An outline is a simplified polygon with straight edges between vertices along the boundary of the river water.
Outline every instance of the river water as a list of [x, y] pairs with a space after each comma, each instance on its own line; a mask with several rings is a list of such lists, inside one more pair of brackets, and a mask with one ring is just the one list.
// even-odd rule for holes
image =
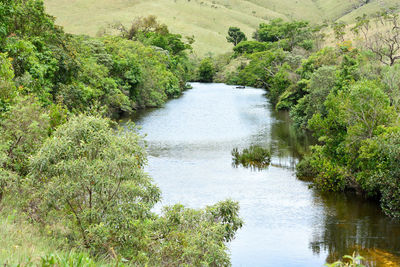
[[[235, 89], [235, 87], [222, 84], [207, 84], [193, 83], [193, 88], [185, 92], [182, 97], [168, 102], [163, 108], [145, 111], [137, 115], [133, 120], [141, 127], [140, 132], [147, 135], [149, 162], [146, 170], [153, 178], [162, 191], [162, 202], [156, 209], [160, 209], [161, 205], [170, 205], [178, 202], [193, 208], [201, 208], [228, 198], [239, 201], [241, 206], [240, 215], [245, 221], [244, 227], [238, 231], [236, 239], [230, 243], [232, 266], [320, 266], [338, 259], [343, 255], [358, 251], [367, 258], [369, 266], [400, 266], [400, 224], [384, 216], [376, 203], [363, 200], [351, 195], [338, 194], [322, 195], [309, 187], [310, 182], [298, 180], [294, 174], [294, 166], [308, 146], [307, 138], [297, 136], [291, 127], [287, 114], [274, 111], [261, 89]], [[231, 152], [234, 147], [245, 148], [255, 144], [270, 148], [273, 153], [272, 164], [269, 168], [261, 171], [232, 166]]]

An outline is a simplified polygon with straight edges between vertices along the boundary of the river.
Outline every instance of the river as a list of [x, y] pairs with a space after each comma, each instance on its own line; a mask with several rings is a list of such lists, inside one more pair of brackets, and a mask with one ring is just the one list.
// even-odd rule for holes
[[[244, 227], [238, 231], [236, 239], [229, 244], [233, 266], [322, 266], [356, 250], [365, 256], [370, 266], [400, 266], [400, 223], [392, 220], [383, 214], [376, 203], [360, 199], [352, 195], [338, 194], [323, 195], [309, 188], [310, 182], [298, 180], [294, 174], [294, 167], [303, 152], [307, 150], [308, 144], [307, 138], [297, 136], [291, 125], [286, 113], [274, 111], [261, 89], [235, 89], [235, 87], [222, 84], [208, 84], [192, 83], [193, 89], [187, 90], [180, 99], [171, 100], [162, 108], [141, 112], [133, 118], [134, 122], [141, 127], [140, 132], [147, 135], [149, 162], [146, 170], [153, 178], [162, 191], [162, 202], [155, 210], [160, 210], [161, 205], [170, 205], [178, 202], [193, 208], [201, 208], [227, 198], [239, 201], [241, 208], [240, 213], [245, 222]], [[272, 164], [267, 170], [255, 170], [232, 166], [231, 152], [234, 147], [245, 148], [254, 144], [269, 147], [273, 153]]]

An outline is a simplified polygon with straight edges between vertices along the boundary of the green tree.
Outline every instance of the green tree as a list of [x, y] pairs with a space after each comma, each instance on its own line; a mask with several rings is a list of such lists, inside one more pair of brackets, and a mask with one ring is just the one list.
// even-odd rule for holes
[[7, 57], [7, 54], [4, 54], [0, 53], [0, 116], [1, 116], [3, 112], [8, 110], [9, 106], [16, 95], [16, 88], [13, 80], [14, 78], [14, 74], [11, 63], [11, 59]]
[[26, 96], [27, 97], [17, 97], [16, 102], [4, 116], [0, 122], [0, 143], [5, 146], [5, 149], [7, 158], [3, 165], [8, 169], [16, 172], [22, 175], [26, 175], [28, 172], [28, 167], [29, 157], [37, 151], [48, 136], [50, 129], [50, 119], [47, 111], [43, 109], [35, 98]]
[[241, 28], [235, 27], [230, 27], [228, 31], [228, 35], [226, 38], [228, 42], [233, 43], [234, 46], [238, 45], [240, 42], [248, 40], [244, 33], [239, 29]]
[[347, 24], [343, 22], [334, 22], [331, 27], [333, 28], [335, 38], [337, 41], [344, 42], [345, 39], [344, 38], [346, 33], [345, 30], [347, 26]]
[[198, 71], [199, 81], [204, 82], [212, 82], [215, 74], [215, 70], [213, 62], [211, 58], [206, 58], [201, 61]]
[[281, 19], [275, 19], [268, 23], [262, 23], [254, 34], [254, 38], [258, 41], [264, 42], [277, 43], [279, 47], [291, 52], [295, 46], [299, 46], [305, 49], [310, 50], [313, 46], [313, 29], [309, 26], [309, 22], [303, 21], [299, 21], [285, 22]]
[[[66, 212], [68, 224], [79, 236], [85, 246], [100, 246], [102, 236], [92, 234], [100, 227], [115, 223], [106, 231], [116, 231], [128, 220], [135, 220], [145, 217], [150, 212], [150, 208], [159, 200], [160, 191], [151, 183], [151, 179], [141, 170], [146, 161], [144, 149], [139, 145], [140, 137], [122, 129], [116, 135], [110, 125], [110, 121], [94, 117], [81, 116], [74, 117], [66, 124], [62, 125], [44, 145], [31, 161], [31, 182], [28, 186], [36, 191], [31, 203], [37, 202], [42, 215], [49, 215], [48, 220], [57, 210]], [[123, 214], [130, 215], [123, 220]]]
[[59, 127], [51, 138], [47, 140], [31, 161], [31, 172], [25, 188], [28, 196], [27, 208], [33, 219], [42, 221], [51, 229], [52, 225], [62, 223], [71, 240], [90, 249], [96, 254], [120, 255], [134, 264], [157, 266], [166, 264], [171, 266], [184, 265], [229, 265], [226, 242], [232, 240], [236, 231], [242, 226], [243, 222], [238, 216], [238, 203], [228, 200], [202, 210], [187, 209], [179, 205], [163, 209], [164, 213], [159, 216], [150, 211], [160, 199], [160, 192], [143, 169], [146, 159], [145, 151], [141, 137], [135, 133], [133, 128], [121, 128], [117, 131], [111, 127], [111, 121], [97, 117], [80, 115], [72, 118], [65, 124]]

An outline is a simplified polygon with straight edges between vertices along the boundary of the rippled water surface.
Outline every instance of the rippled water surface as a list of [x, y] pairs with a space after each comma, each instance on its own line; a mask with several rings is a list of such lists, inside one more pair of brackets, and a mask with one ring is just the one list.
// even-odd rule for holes
[[[173, 204], [178, 202], [194, 208], [200, 208], [228, 198], [239, 201], [241, 206], [241, 215], [245, 221], [245, 226], [238, 232], [237, 237], [230, 245], [233, 266], [323, 266], [326, 261], [333, 261], [345, 254], [351, 254], [355, 250], [366, 256], [371, 266], [400, 266], [400, 224], [384, 216], [375, 203], [361, 200], [353, 196], [339, 195], [322, 195], [309, 188], [309, 183], [296, 179], [293, 168], [308, 145], [307, 139], [297, 136], [291, 127], [287, 114], [274, 112], [264, 95], [264, 91], [259, 89], [235, 89], [235, 87], [221, 84], [200, 84], [194, 83], [193, 89], [186, 91], [181, 98], [168, 102], [164, 108], [144, 112], [134, 118], [135, 123], [141, 126], [141, 132], [147, 135], [149, 158], [147, 170], [161, 189], [163, 201], [161, 205]], [[232, 167], [231, 150], [236, 147], [245, 148], [255, 144], [271, 148], [273, 153], [272, 164], [268, 169], [261, 171]]]

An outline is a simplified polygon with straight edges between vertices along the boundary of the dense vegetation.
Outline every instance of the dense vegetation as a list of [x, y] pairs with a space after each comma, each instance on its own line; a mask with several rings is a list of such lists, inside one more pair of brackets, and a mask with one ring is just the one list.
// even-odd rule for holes
[[[48, 249], [41, 251], [31, 250], [22, 255], [13, 256], [12, 236], [6, 238], [5, 230], [0, 228], [0, 235], [4, 236], [0, 258], [2, 264], [29, 264], [81, 266], [93, 266], [97, 260], [111, 265], [176, 266], [228, 266], [230, 261], [226, 243], [233, 239], [236, 231], [243, 225], [238, 215], [238, 203], [228, 200], [201, 210], [194, 210], [178, 205], [164, 208], [160, 215], [151, 211], [160, 198], [160, 192], [143, 169], [146, 162], [145, 143], [133, 127], [120, 129], [108, 117], [142, 108], [161, 106], [167, 99], [179, 96], [191, 74], [191, 64], [187, 58], [193, 39], [185, 44], [180, 35], [170, 33], [167, 27], [151, 16], [134, 20], [130, 28], [118, 26], [110, 30], [118, 32], [117, 36], [106, 35], [97, 38], [70, 35], [54, 24], [54, 18], [46, 14], [41, 0], [0, 0], [0, 223], [11, 229], [15, 224], [28, 225], [56, 245], [52, 250], [65, 251], [60, 254], [47, 254]], [[72, 249], [77, 252], [64, 253]]]
[[[1, 250], [0, 260], [8, 264], [78, 265], [91, 266], [98, 264], [156, 266], [225, 266], [230, 264], [227, 244], [243, 224], [239, 216], [239, 203], [227, 200], [200, 210], [189, 209], [179, 204], [164, 208], [160, 215], [151, 211], [160, 200], [160, 192], [143, 169], [147, 161], [144, 141], [132, 125], [122, 129], [108, 118], [148, 107], [161, 107], [168, 99], [178, 97], [186, 87], [189, 79], [210, 82], [215, 80], [267, 89], [269, 98], [276, 108], [289, 111], [295, 126], [300, 130], [313, 132], [319, 141], [297, 167], [297, 175], [313, 177], [315, 186], [324, 191], [339, 191], [352, 190], [367, 197], [379, 199], [386, 214], [400, 218], [400, 127], [399, 123], [400, 43], [399, 17], [395, 12], [386, 11], [374, 19], [365, 16], [359, 17], [351, 30], [357, 42], [348, 42], [346, 24], [337, 22], [331, 26], [337, 42], [336, 47], [324, 47], [324, 26], [315, 26], [305, 21], [287, 21], [276, 19], [261, 24], [250, 41], [238, 27], [229, 28], [227, 41], [234, 45], [233, 53], [215, 58], [207, 57], [200, 61], [196, 72], [189, 56], [194, 40], [173, 33], [153, 16], [135, 19], [128, 28], [119, 22], [103, 29], [97, 37], [66, 34], [45, 11], [42, 0], [0, 0], [0, 203], [1, 237], [16, 225], [34, 229], [60, 254], [30, 251], [18, 258]], [[251, 147], [241, 152], [233, 150], [235, 163], [263, 167], [270, 163], [270, 152], [260, 147]], [[5, 237], [1, 247], [12, 246]]]
[[[365, 16], [359, 17], [351, 28], [344, 23], [331, 25], [338, 44], [334, 47], [324, 46], [325, 33], [321, 29], [327, 25], [314, 26], [304, 21], [286, 22], [280, 19], [274, 20], [267, 24], [262, 23], [253, 36], [255, 41], [243, 41], [235, 46], [231, 57], [222, 56], [213, 61], [217, 72], [214, 78], [234, 84], [265, 88], [273, 105], [279, 110], [288, 110], [296, 128], [301, 131], [311, 131], [318, 139], [318, 143], [312, 147], [311, 151], [297, 167], [298, 176], [313, 177], [315, 186], [324, 191], [354, 191], [367, 197], [379, 199], [384, 212], [393, 217], [400, 218], [400, 201], [399, 144], [400, 140], [399, 109], [400, 46], [399, 15], [393, 10], [385, 10], [372, 18]], [[353, 42], [347, 39], [346, 32], [352, 32]], [[235, 69], [230, 67], [236, 62], [240, 62]]]

